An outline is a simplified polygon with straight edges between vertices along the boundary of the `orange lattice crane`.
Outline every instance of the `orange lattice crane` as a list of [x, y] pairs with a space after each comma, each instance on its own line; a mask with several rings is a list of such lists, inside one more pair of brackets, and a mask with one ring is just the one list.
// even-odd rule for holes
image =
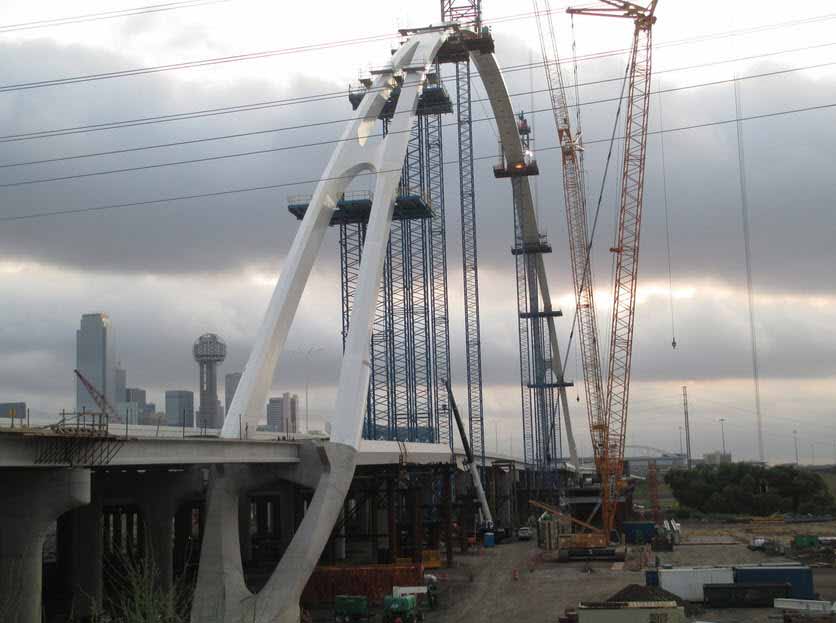
[[599, 0], [600, 6], [568, 9], [569, 14], [605, 16], [631, 19], [634, 23], [633, 41], [629, 59], [626, 123], [617, 241], [611, 251], [616, 255], [612, 320], [604, 417], [591, 430], [596, 465], [601, 478], [602, 494], [601, 509], [604, 533], [609, 535], [614, 527], [617, 502], [622, 485], [623, 466], [633, 340], [640, 231], [644, 186], [647, 136], [649, 113], [652, 46], [652, 27], [656, 21], [655, 11], [658, 0], [653, 0], [646, 6], [619, 0]]

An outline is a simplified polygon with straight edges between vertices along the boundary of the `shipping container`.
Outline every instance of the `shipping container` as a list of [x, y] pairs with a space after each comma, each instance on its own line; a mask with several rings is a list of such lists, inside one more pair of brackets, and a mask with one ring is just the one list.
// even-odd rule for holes
[[732, 568], [724, 567], [698, 567], [696, 568], [676, 568], [659, 570], [659, 586], [665, 590], [676, 595], [684, 600], [694, 602], [704, 602], [703, 585], [708, 584], [734, 584], [734, 574]]
[[581, 603], [576, 611], [578, 623], [686, 623], [684, 608], [673, 602], [609, 602], [607, 603]]
[[734, 575], [734, 582], [745, 584], [788, 584], [792, 587], [788, 596], [795, 599], [818, 599], [814, 587], [812, 571], [810, 567], [802, 566], [740, 566], [735, 568]]
[[647, 544], [652, 543], [656, 534], [656, 525], [652, 522], [623, 522], [622, 527], [626, 543], [631, 544]]
[[706, 584], [704, 588], [705, 602], [708, 606], [715, 608], [771, 608], [775, 599], [786, 598], [791, 590], [789, 584], [765, 584], [731, 583], [729, 584]]

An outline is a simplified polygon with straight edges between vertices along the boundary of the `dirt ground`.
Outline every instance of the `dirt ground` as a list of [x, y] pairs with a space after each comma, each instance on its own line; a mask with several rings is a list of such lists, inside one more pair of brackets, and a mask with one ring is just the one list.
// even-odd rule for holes
[[[506, 544], [474, 554], [457, 556], [455, 569], [440, 571], [441, 605], [437, 611], [428, 613], [425, 619], [428, 623], [556, 623], [559, 615], [581, 601], [602, 601], [629, 584], [644, 584], [644, 572], [614, 570], [612, 564], [604, 561], [561, 563], [544, 561], [535, 542], [518, 542]], [[678, 566], [721, 565], [787, 561], [787, 557], [770, 557], [760, 552], [752, 552], [746, 547], [752, 536], [778, 537], [788, 542], [797, 533], [828, 535], [836, 534], [836, 523], [819, 524], [759, 526], [694, 524], [683, 526], [686, 543], [669, 552], [659, 552], [660, 561]], [[705, 610], [689, 620], [719, 623], [767, 623], [777, 612], [771, 609]], [[816, 568], [814, 572], [815, 583], [821, 599], [836, 600], [836, 568]], [[515, 569], [519, 579], [513, 578]]]

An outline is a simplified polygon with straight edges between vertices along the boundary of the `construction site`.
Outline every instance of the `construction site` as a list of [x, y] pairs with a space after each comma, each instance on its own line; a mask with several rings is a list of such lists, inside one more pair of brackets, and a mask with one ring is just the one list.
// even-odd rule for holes
[[[76, 368], [75, 377], [96, 408], [62, 412], [60, 420], [40, 427], [14, 411], [0, 433], [0, 619], [12, 623], [136, 622], [173, 623], [523, 622], [537, 623], [836, 622], [836, 509], [829, 467], [814, 471], [795, 464], [778, 465], [765, 452], [754, 321], [742, 116], [735, 77], [736, 132], [748, 289], [748, 324], [756, 405], [754, 461], [733, 463], [721, 417], [722, 451], [701, 459], [693, 448], [686, 381], [670, 427], [679, 430], [680, 453], [652, 449], [632, 420], [631, 368], [641, 334], [636, 328], [645, 187], [658, 172], [646, 166], [655, 87], [653, 34], [664, 27], [666, 1], [597, 0], [567, 7], [539, 0], [525, 6], [538, 56], [531, 64], [543, 77], [532, 89], [549, 97], [536, 127], [530, 110], [513, 103], [500, 64], [505, 52], [482, 15], [482, 0], [442, 0], [436, 22], [398, 31], [398, 45], [341, 95], [348, 123], [311, 195], [288, 194], [281, 216], [295, 234], [237, 387], [221, 409], [215, 368], [227, 355], [227, 345], [208, 332], [201, 370], [201, 408], [218, 426], [183, 416], [180, 426], [137, 424], [111, 404], [105, 384]], [[334, 414], [327, 431], [277, 434], [261, 425], [273, 377], [309, 279], [332, 239], [337, 240], [340, 327], [332, 332], [341, 353]], [[486, 428], [484, 325], [480, 306], [492, 293], [480, 288], [480, 196], [500, 195], [508, 214], [506, 272], [513, 276], [517, 298], [506, 305], [514, 320], [513, 409], [522, 437], [504, 453]], [[600, 180], [587, 167], [575, 40], [575, 23], [620, 23], [620, 40], [610, 43], [625, 61], [614, 118], [590, 131], [607, 149]], [[547, 121], [558, 142], [559, 168], [538, 163], [535, 135]], [[493, 123], [499, 152], [490, 160], [474, 155], [474, 122]], [[561, 214], [567, 246], [553, 244], [542, 223], [544, 211]], [[613, 240], [604, 240], [598, 228], [604, 202], [614, 203]], [[612, 256], [610, 281], [593, 274], [593, 255], [604, 249]], [[537, 178], [560, 179], [561, 197], [537, 192]], [[492, 187], [477, 187], [476, 168], [490, 168]], [[452, 305], [460, 305], [464, 325], [451, 331]], [[556, 283], [554, 263], [564, 265], [572, 283]], [[555, 292], [572, 293], [564, 311]], [[667, 270], [671, 271], [671, 231], [667, 232]], [[477, 120], [476, 103], [493, 116]], [[448, 252], [454, 237], [462, 255]]]

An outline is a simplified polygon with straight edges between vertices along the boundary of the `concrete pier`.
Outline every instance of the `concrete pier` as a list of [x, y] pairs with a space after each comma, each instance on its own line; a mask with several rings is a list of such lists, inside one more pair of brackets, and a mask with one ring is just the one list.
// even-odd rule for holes
[[86, 469], [63, 468], [36, 470], [7, 470], [0, 484], [0, 543], [0, 620], [21, 623], [40, 623], [42, 594], [42, 561], [44, 540], [49, 526], [68, 510], [91, 503], [91, 472]]

